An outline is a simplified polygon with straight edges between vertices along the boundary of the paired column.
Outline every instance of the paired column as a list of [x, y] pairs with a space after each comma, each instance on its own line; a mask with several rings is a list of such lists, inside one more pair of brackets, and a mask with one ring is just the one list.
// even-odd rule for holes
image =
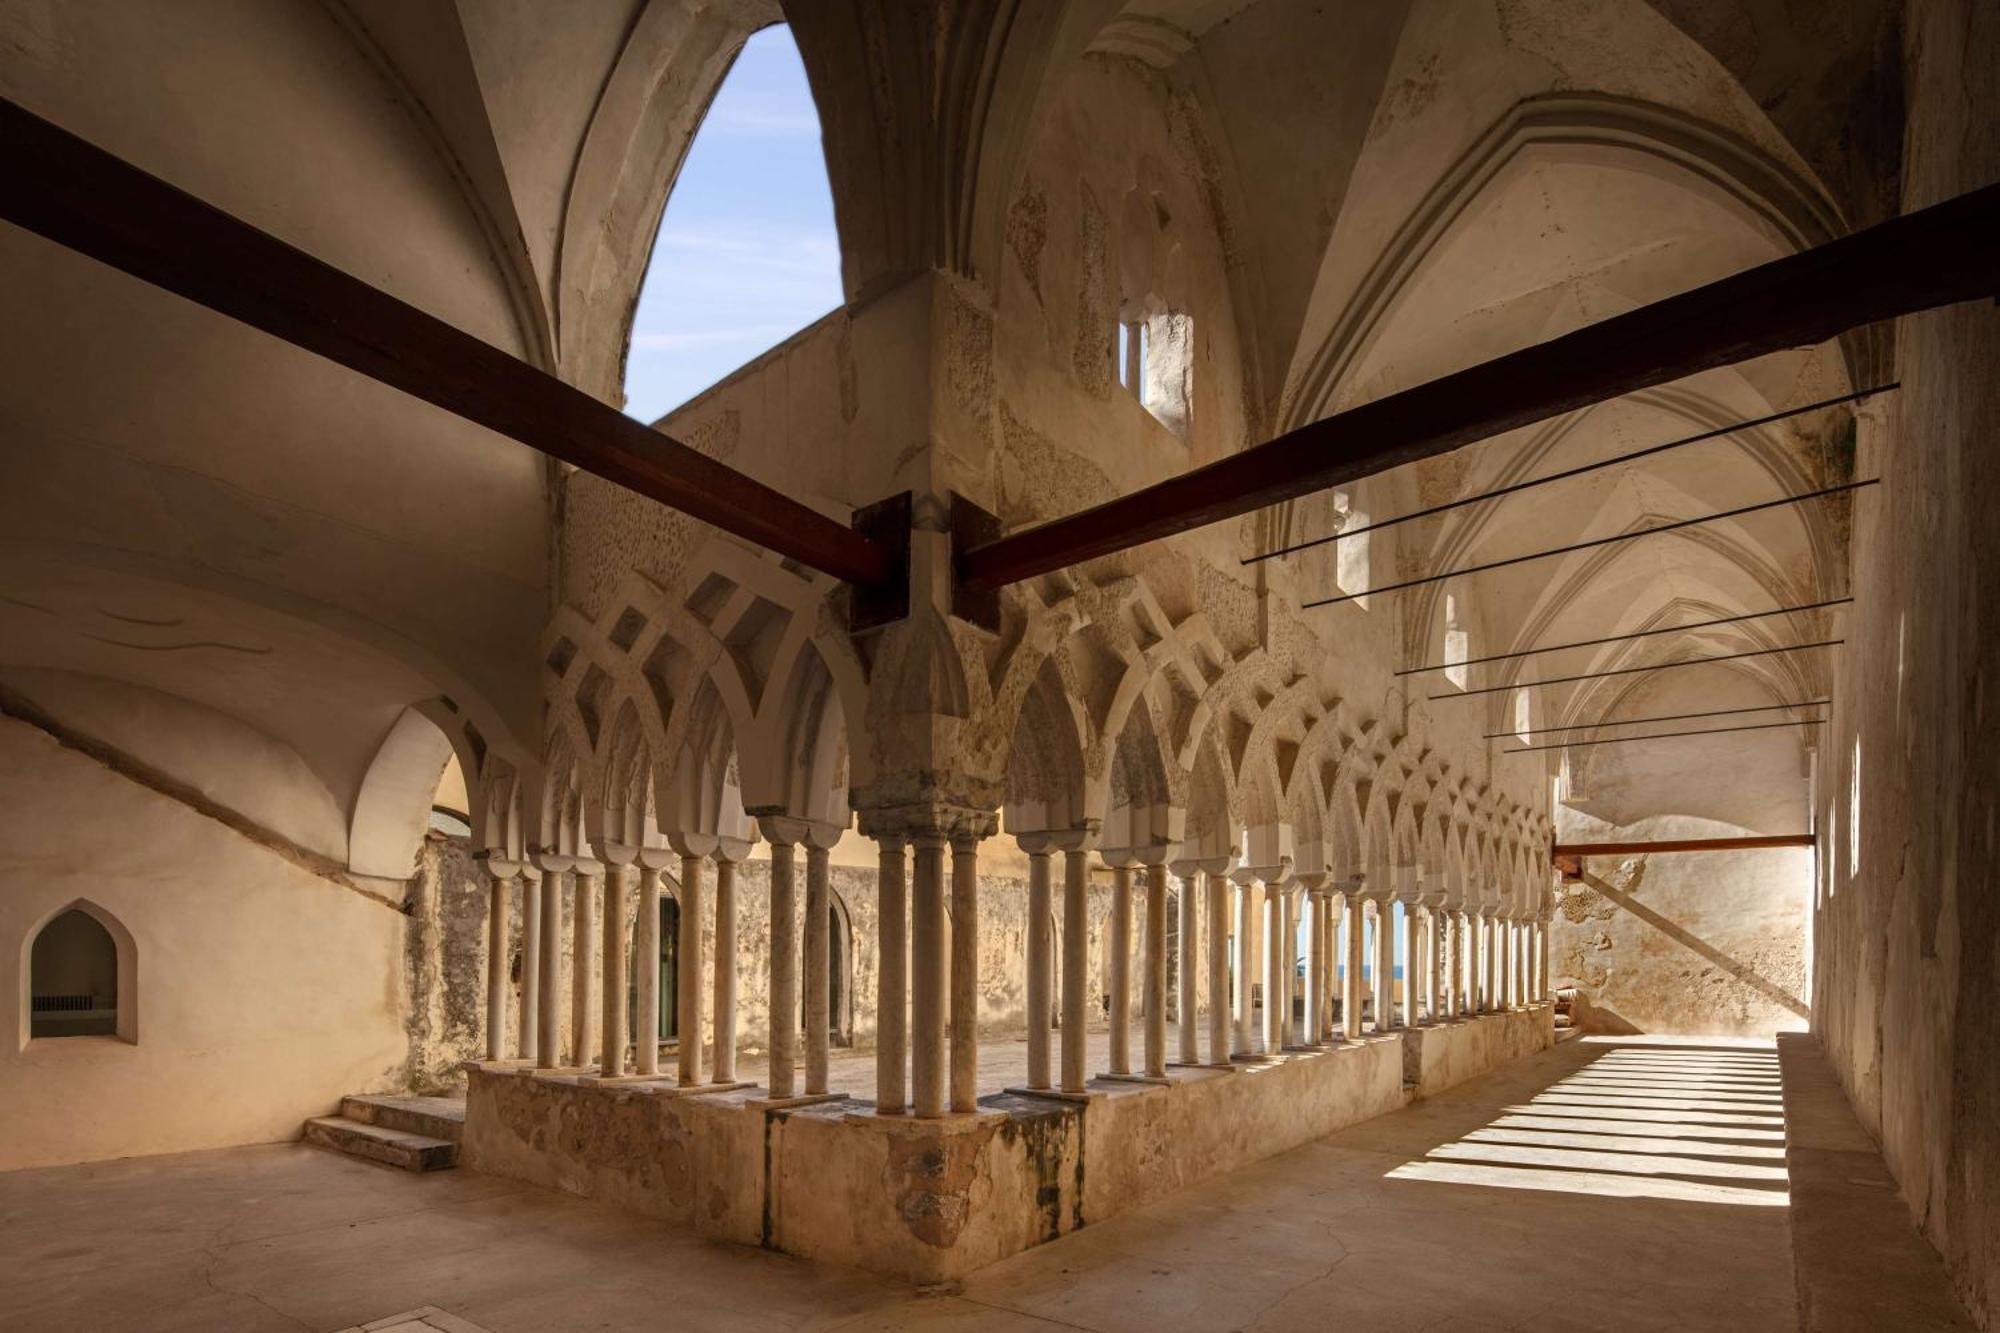
[[1252, 970], [1253, 958], [1252, 940], [1255, 927], [1255, 879], [1246, 868], [1238, 871], [1235, 877], [1238, 892], [1235, 940], [1235, 1014], [1233, 1056], [1246, 1057], [1254, 1053], [1252, 1034], [1254, 999]]
[[515, 1054], [521, 1060], [537, 1060], [539, 1055], [539, 1014], [542, 989], [543, 888], [544, 874], [538, 866], [523, 866], [521, 877], [520, 937], [521, 941], [521, 982], [519, 991]]
[[737, 936], [736, 869], [749, 845], [719, 847], [715, 859], [713, 1018], [713, 1081], [719, 1084], [735, 1082], [739, 982], [737, 968]]
[[1146, 863], [1145, 870], [1144, 996], [1144, 1072], [1148, 1077], [1164, 1078], [1166, 1066], [1166, 919], [1167, 869], [1163, 859]]
[[621, 1078], [625, 1074], [627, 969], [628, 965], [627, 864], [607, 864], [603, 878], [601, 1022], [600, 1075], [606, 1078]]
[[589, 1065], [598, 1042], [596, 993], [599, 969], [599, 900], [605, 867], [594, 861], [578, 861], [572, 897], [571, 1053], [573, 1066], [583, 1068]]
[[1088, 922], [1088, 853], [1093, 834], [1083, 829], [1060, 835], [1058, 843], [1064, 854], [1062, 1003], [1061, 1018], [1061, 1087], [1066, 1092], [1082, 1093], [1087, 1087], [1087, 1049], [1089, 980], [1087, 966]]
[[950, 1110], [967, 1114], [977, 1110], [978, 928], [977, 836], [962, 832], [952, 838], [950, 1017]]
[[684, 845], [676, 848], [681, 854], [681, 868], [676, 963], [678, 1052], [677, 1079], [681, 1087], [693, 1087], [703, 1082], [704, 977], [702, 939], [705, 857]]
[[1324, 936], [1325, 913], [1323, 895], [1315, 888], [1302, 889], [1308, 937], [1304, 1029], [1300, 1039], [1304, 1044], [1317, 1046], [1324, 1041], [1323, 1004], [1325, 991], [1326, 955]]
[[1178, 1062], [1184, 1065], [1199, 1064], [1198, 987], [1201, 871], [1194, 865], [1183, 862], [1179, 868], [1177, 997], [1176, 1002]]
[[769, 1022], [768, 1091], [773, 1099], [791, 1098], [797, 1094], [796, 1076], [799, 1012], [796, 870], [796, 831], [787, 826], [792, 822], [766, 819], [759, 822], [771, 849], [769, 994], [768, 1017]]
[[830, 999], [830, 941], [831, 909], [829, 847], [816, 838], [808, 838], [806, 845], [806, 881], [803, 968], [804, 994], [803, 1017], [805, 1029], [805, 1093], [809, 1096], [824, 1095], [829, 1089]]
[[901, 1114], [907, 1109], [908, 1027], [909, 1000], [907, 919], [908, 899], [906, 839], [898, 833], [878, 837], [878, 888], [880, 919], [879, 936], [876, 1105], [878, 1114]]
[[642, 861], [639, 878], [634, 952], [636, 972], [634, 1027], [635, 1073], [647, 1077], [657, 1076], [661, 1018], [660, 963], [662, 953], [660, 927], [661, 867]]
[[1026, 935], [1026, 995], [1027, 1087], [1044, 1091], [1051, 1087], [1050, 1031], [1053, 978], [1053, 938], [1051, 873], [1052, 852], [1045, 838], [1022, 838], [1022, 845], [1028, 856], [1028, 897]]
[[1365, 901], [1359, 892], [1352, 890], [1345, 894], [1344, 906], [1347, 925], [1342, 1005], [1344, 1039], [1357, 1042], [1363, 1034], [1362, 1012], [1364, 1003], [1363, 975], [1365, 932]]
[[1230, 882], [1223, 866], [1203, 870], [1208, 921], [1209, 1063], [1220, 1066], [1229, 1064], [1232, 1043], [1231, 1000], [1229, 988], [1228, 921]]
[[1411, 883], [1400, 896], [1404, 908], [1403, 935], [1404, 976], [1402, 982], [1403, 1001], [1400, 1027], [1416, 1027], [1420, 1021], [1419, 992], [1426, 972], [1422, 947], [1422, 916], [1415, 886]]
[[944, 1116], [947, 1096], [945, 1049], [946, 978], [947, 974], [944, 863], [945, 840], [941, 831], [915, 834], [911, 918], [911, 1054], [913, 1102], [916, 1116], [931, 1118]]
[[1396, 1029], [1394, 958], [1394, 923], [1393, 898], [1386, 890], [1376, 900], [1377, 914], [1375, 972], [1376, 1031], [1385, 1032]]
[[546, 873], [540, 907], [541, 948], [538, 960], [539, 984], [537, 988], [536, 1059], [538, 1067], [551, 1070], [560, 1066], [562, 1051], [560, 974], [562, 929], [562, 903], [565, 881], [572, 878], [565, 865], [558, 864]]
[[490, 876], [487, 951], [486, 1060], [499, 1061], [506, 1058], [506, 1018], [508, 975], [508, 922], [510, 899], [516, 868], [513, 864], [489, 859], [486, 865]]
[[1113, 866], [1113, 894], [1109, 927], [1110, 940], [1106, 955], [1106, 985], [1109, 996], [1109, 1073], [1128, 1076], [1131, 1072], [1130, 1041], [1130, 967], [1132, 947], [1132, 870], [1128, 864]]

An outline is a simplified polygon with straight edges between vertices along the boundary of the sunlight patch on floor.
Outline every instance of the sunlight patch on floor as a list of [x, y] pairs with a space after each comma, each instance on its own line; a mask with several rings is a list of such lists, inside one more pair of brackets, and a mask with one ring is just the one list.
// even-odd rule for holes
[[1534, 1096], [1526, 1105], [1507, 1106], [1492, 1122], [1387, 1173], [1390, 1179], [1745, 1206], [1788, 1206], [1783, 1106], [1775, 1051], [1757, 1046], [1600, 1038], [1584, 1040], [1611, 1047], [1585, 1066]]

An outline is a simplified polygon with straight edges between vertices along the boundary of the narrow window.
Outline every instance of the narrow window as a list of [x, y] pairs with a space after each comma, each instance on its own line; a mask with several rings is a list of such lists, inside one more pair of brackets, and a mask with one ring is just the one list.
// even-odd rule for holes
[[1851, 878], [1859, 873], [1860, 841], [1861, 770], [1862, 756], [1861, 737], [1856, 735], [1851, 757], [1847, 820], [1848, 828], [1848, 873]]
[[[1345, 537], [1334, 543], [1336, 554], [1335, 581], [1341, 594], [1354, 597], [1356, 606], [1366, 609], [1368, 602], [1365, 595], [1370, 587], [1372, 534], [1364, 531]], [[1333, 501], [1336, 519], [1336, 531], [1344, 533], [1369, 527], [1370, 515], [1356, 506], [1349, 492], [1341, 491], [1334, 494]]]
[[1514, 692], [1513, 715], [1513, 727], [1516, 738], [1525, 743], [1531, 742], [1531, 711], [1529, 694], [1525, 688], [1519, 688]]
[[1468, 684], [1468, 670], [1465, 664], [1469, 654], [1469, 635], [1460, 627], [1457, 604], [1453, 595], [1447, 594], [1445, 601], [1445, 613], [1446, 625], [1443, 657], [1446, 664], [1446, 677], [1462, 691]]
[[36, 937], [31, 951], [30, 1036], [36, 1039], [119, 1034], [120, 973], [117, 943], [103, 923], [81, 908], [71, 908], [51, 920]]

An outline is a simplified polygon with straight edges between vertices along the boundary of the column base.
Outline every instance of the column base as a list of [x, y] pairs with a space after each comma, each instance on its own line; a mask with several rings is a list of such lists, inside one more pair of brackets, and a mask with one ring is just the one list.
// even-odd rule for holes
[[[743, 1105], [752, 1109], [772, 1111], [855, 1099], [844, 1093], [828, 1092], [815, 1094], [800, 1094], [787, 1097], [753, 1097], [745, 1099]], [[704, 1088], [696, 1088], [687, 1090], [696, 1093], [707, 1091], [724, 1091], [729, 1090], [717, 1085], [711, 1085]], [[754, 1085], [743, 1083], [734, 1087], [749, 1087]]]
[[1078, 1104], [1086, 1104], [1094, 1100], [1099, 1100], [1105, 1095], [1101, 1092], [1081, 1091], [1070, 1091], [1056, 1088], [1038, 1089], [1023, 1087], [1008, 1087], [1004, 1090], [1008, 1095]]
[[1149, 1075], [1141, 1073], [1131, 1073], [1119, 1074], [1107, 1073], [1096, 1076], [1102, 1081], [1165, 1086], [1173, 1081], [1165, 1075]]

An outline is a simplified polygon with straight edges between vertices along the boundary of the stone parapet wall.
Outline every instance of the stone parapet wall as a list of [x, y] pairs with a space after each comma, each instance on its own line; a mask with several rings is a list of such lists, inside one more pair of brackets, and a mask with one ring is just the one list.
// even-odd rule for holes
[[703, 1235], [851, 1265], [921, 1284], [946, 1281], [1194, 1184], [1396, 1109], [1553, 1044], [1552, 1008], [1540, 1005], [1243, 1064], [1233, 1069], [1175, 1068], [1166, 1083], [1095, 1081], [1084, 1099], [999, 1094], [982, 1098], [980, 1114], [932, 1120], [878, 1116], [859, 1098], [773, 1107], [756, 1088], [682, 1096], [663, 1084], [604, 1084], [498, 1066], [472, 1066], [463, 1160], [479, 1170], [599, 1199], [690, 1227]]

